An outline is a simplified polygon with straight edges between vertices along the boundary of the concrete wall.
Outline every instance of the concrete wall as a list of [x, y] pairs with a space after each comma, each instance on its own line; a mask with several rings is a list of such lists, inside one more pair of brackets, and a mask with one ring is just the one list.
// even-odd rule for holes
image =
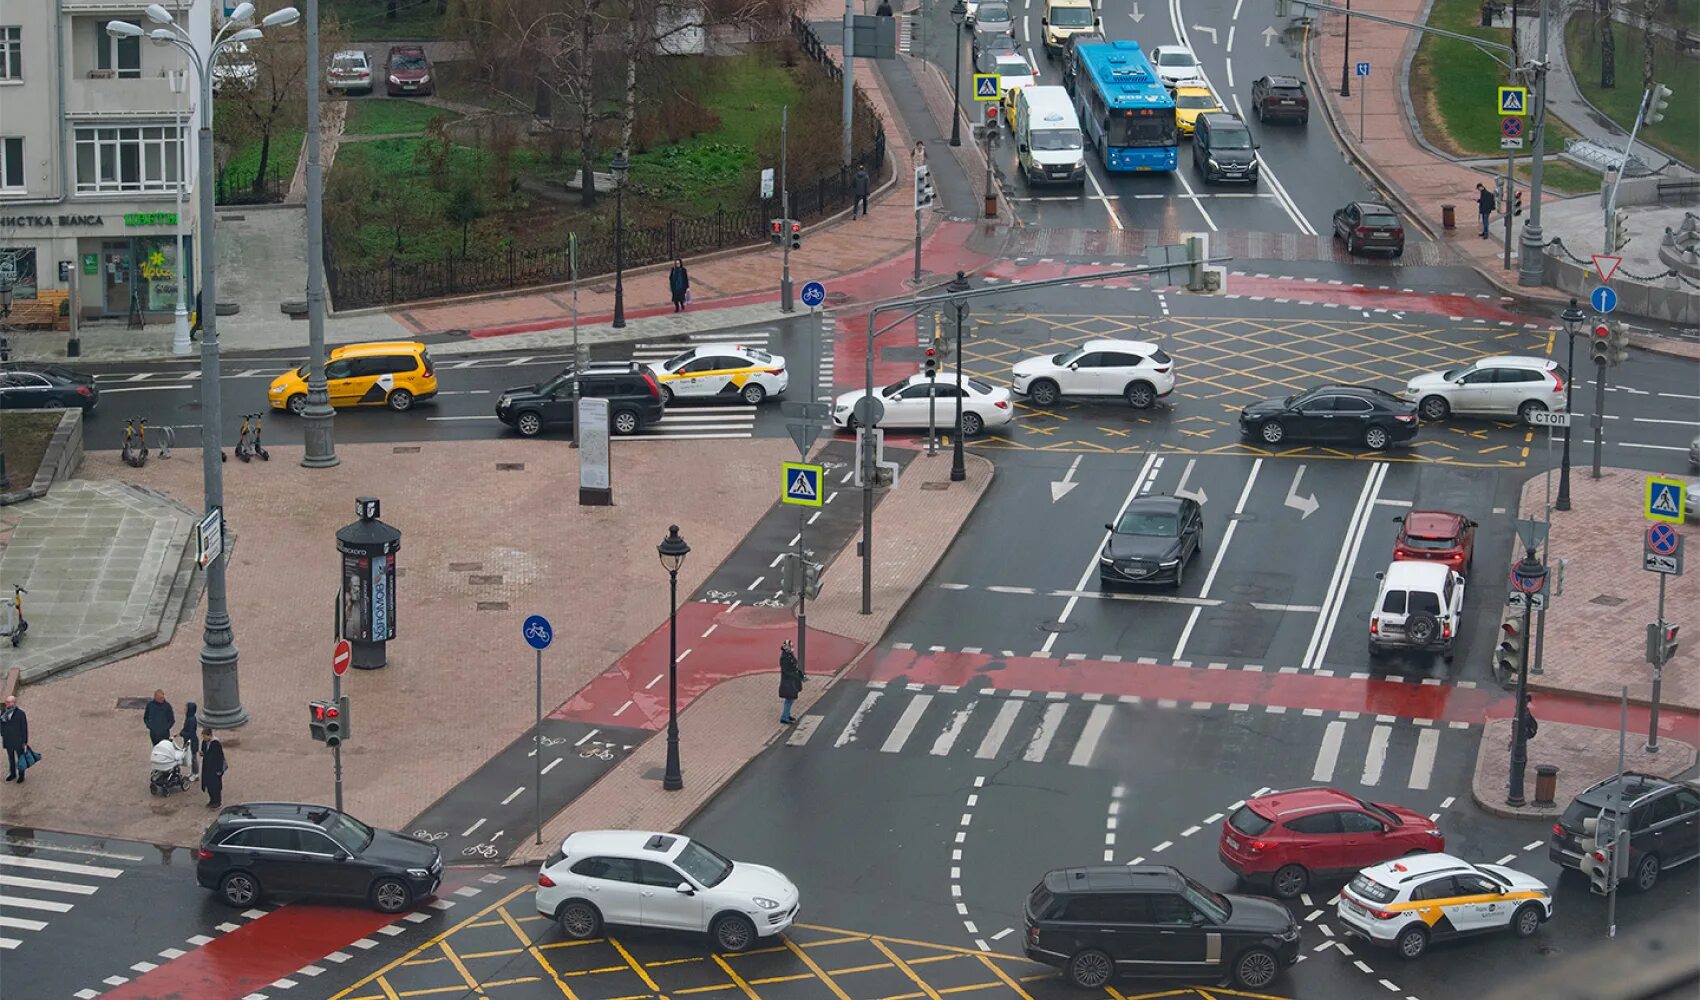
[[[1637, 317], [1687, 325], [1700, 324], [1700, 291], [1672, 276], [1653, 285], [1620, 278], [1613, 280], [1612, 287], [1618, 294], [1617, 312]], [[1545, 259], [1545, 283], [1586, 300], [1592, 289], [1598, 285], [1598, 276], [1590, 265], [1579, 265], [1548, 252]]]

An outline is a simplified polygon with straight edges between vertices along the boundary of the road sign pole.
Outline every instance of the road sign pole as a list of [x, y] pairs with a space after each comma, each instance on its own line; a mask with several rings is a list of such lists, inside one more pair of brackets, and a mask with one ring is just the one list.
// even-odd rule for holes
[[[340, 707], [341, 701], [341, 672], [337, 668], [343, 645], [347, 645], [343, 637], [344, 626], [345, 590], [339, 585], [334, 603], [333, 612], [333, 679], [332, 702]], [[335, 807], [340, 813], [343, 809], [343, 774], [340, 743], [333, 748], [334, 794]], [[351, 661], [351, 645], [349, 656]]]
[[[1506, 805], [1515, 808], [1525, 807], [1524, 782], [1527, 759], [1527, 688], [1531, 649], [1525, 638], [1520, 652], [1512, 737]], [[1536, 557], [1536, 546], [1527, 543], [1525, 555], [1513, 570], [1513, 588], [1528, 595], [1523, 604], [1522, 636], [1529, 637], [1533, 608], [1537, 596], [1544, 595], [1547, 569]]]
[[[1662, 675], [1662, 662], [1654, 662], [1653, 669], [1650, 711], [1649, 718], [1649, 737], [1644, 749], [1649, 753], [1657, 753], [1660, 749], [1658, 742], [1658, 723], [1661, 697]], [[1664, 617], [1667, 573], [1658, 573], [1658, 592], [1656, 617], [1661, 645], [1666, 625]], [[1662, 660], [1662, 655], [1654, 658]]]
[[1505, 200], [1503, 205], [1504, 235], [1503, 269], [1509, 270], [1511, 266], [1512, 233], [1514, 218], [1513, 209], [1515, 201], [1514, 180], [1514, 150], [1507, 150]]
[[[1543, 533], [1541, 557], [1542, 563], [1550, 566], [1550, 544], [1552, 512], [1552, 487], [1554, 424], [1547, 423], [1547, 468], [1545, 478], [1545, 519], [1546, 529]], [[1543, 673], [1544, 639], [1544, 631], [1546, 607], [1538, 608], [1534, 637], [1534, 651], [1531, 672], [1538, 675]]]
[[1593, 435], [1591, 479], [1597, 480], [1601, 478], [1601, 461], [1604, 427], [1605, 389], [1606, 365], [1598, 363], [1596, 381], [1596, 400], [1591, 423]]
[[[781, 139], [780, 189], [782, 213], [784, 220], [781, 233], [782, 267], [780, 286], [780, 307], [782, 312], [787, 313], [794, 311], [792, 291], [793, 286], [789, 265], [790, 241], [790, 222], [788, 176], [788, 105], [782, 108]], [[846, 37], [844, 50], [846, 57], [845, 75], [848, 80], [849, 73], [848, 58], [850, 48], [850, 8], [847, 0], [845, 22]], [[847, 118], [850, 110], [847, 106], [845, 111]]]
[[535, 844], [542, 844], [541, 834], [543, 815], [541, 796], [542, 760], [541, 722], [542, 718], [542, 649], [535, 649], [535, 711], [533, 756], [535, 765], [534, 770], [534, 795], [536, 818], [536, 827]]
[[[343, 809], [343, 781], [342, 750], [340, 742], [333, 748], [334, 781], [335, 789], [335, 806], [340, 813]], [[341, 676], [333, 673], [332, 703], [341, 706]]]

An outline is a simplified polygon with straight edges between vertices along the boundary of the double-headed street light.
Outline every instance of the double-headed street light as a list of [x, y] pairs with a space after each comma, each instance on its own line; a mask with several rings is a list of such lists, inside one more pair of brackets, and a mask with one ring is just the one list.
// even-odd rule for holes
[[[1587, 315], [1579, 308], [1578, 298], [1571, 297], [1567, 307], [1560, 315], [1566, 337], [1566, 414], [1574, 413], [1571, 404], [1575, 380], [1574, 365], [1574, 344], [1581, 331]], [[1570, 487], [1571, 457], [1571, 427], [1567, 423], [1564, 433], [1560, 483], [1554, 509], [1560, 511], [1571, 510]]]
[[[197, 137], [202, 317], [200, 400], [202, 409], [203, 485], [206, 513], [223, 512], [220, 360], [217, 336], [212, 126], [214, 65], [223, 51], [232, 46], [263, 39], [263, 28], [284, 27], [300, 20], [299, 11], [288, 6], [265, 16], [258, 27], [252, 26], [254, 6], [244, 1], [234, 9], [205, 54], [199, 52], [187, 30], [161, 4], [150, 4], [145, 11], [149, 21], [162, 26], [149, 30], [123, 20], [108, 21], [105, 31], [114, 38], [139, 38], [145, 34], [157, 45], [173, 45], [180, 49], [197, 74], [201, 91], [201, 118]], [[238, 656], [229, 615], [226, 590], [226, 555], [222, 554], [205, 567], [207, 608], [200, 656], [203, 690], [199, 719], [211, 728], [232, 728], [248, 720], [239, 696]]]
[[955, 52], [955, 68], [953, 88], [953, 103], [952, 126], [950, 145], [958, 148], [961, 144], [960, 128], [961, 110], [960, 93], [962, 40], [961, 29], [966, 20], [967, 10], [964, 0], [957, 0], [950, 10], [950, 17], [958, 29], [952, 35]]
[[[953, 437], [953, 456], [949, 478], [953, 483], [966, 480], [965, 458], [963, 436], [963, 396], [962, 345], [964, 321], [969, 309], [968, 301], [959, 297], [951, 300], [955, 313], [955, 342], [956, 384], [954, 388], [955, 406], [955, 419]], [[946, 287], [946, 291], [958, 296], [972, 287], [966, 279], [965, 271], [958, 271], [955, 277]]]
[[671, 525], [666, 538], [656, 547], [661, 563], [669, 574], [670, 596], [669, 641], [669, 715], [663, 788], [670, 791], [683, 789], [683, 784], [679, 747], [679, 734], [677, 718], [677, 575], [691, 548], [681, 536], [678, 525]]
[[611, 325], [615, 328], [625, 328], [623, 291], [623, 190], [629, 173], [630, 165], [626, 152], [622, 149], [611, 162], [610, 169], [614, 177], [616, 192], [616, 226], [615, 230], [616, 246], [616, 267], [614, 311]]

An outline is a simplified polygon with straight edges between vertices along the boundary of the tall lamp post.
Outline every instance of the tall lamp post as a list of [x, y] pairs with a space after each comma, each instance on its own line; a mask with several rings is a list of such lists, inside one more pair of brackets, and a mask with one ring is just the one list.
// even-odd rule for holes
[[334, 448], [334, 410], [329, 402], [326, 376], [323, 193], [323, 168], [321, 160], [320, 71], [322, 66], [319, 43], [319, 0], [307, 0], [305, 91], [307, 119], [305, 183], [306, 187], [307, 268], [306, 298], [309, 335], [309, 354], [306, 397], [302, 411], [304, 450], [301, 465], [310, 468], [329, 468], [340, 464]]
[[[1560, 315], [1566, 337], [1566, 369], [1567, 374], [1566, 391], [1566, 414], [1574, 412], [1571, 403], [1575, 378], [1573, 361], [1575, 340], [1580, 334], [1587, 315], [1579, 308], [1578, 300], [1572, 296], [1567, 307]], [[1571, 427], [1567, 424], [1565, 428], [1561, 467], [1561, 477], [1554, 509], [1560, 511], [1571, 510], [1570, 485], [1571, 459]]]
[[[955, 298], [953, 304], [956, 315], [956, 334], [955, 355], [956, 371], [955, 400], [955, 421], [953, 435], [953, 456], [949, 479], [953, 482], [965, 481], [966, 475], [962, 422], [963, 389], [962, 352], [963, 324], [970, 307], [965, 299]], [[972, 288], [963, 271], [958, 271], [954, 279], [946, 287], [946, 291], [956, 294], [968, 291]]]
[[[192, 353], [193, 347], [187, 300], [187, 288], [190, 265], [185, 254], [185, 231], [188, 155], [182, 138], [186, 128], [184, 102], [188, 89], [188, 69], [172, 70], [169, 79], [170, 89], [177, 98], [177, 112], [175, 122], [179, 136], [179, 153], [176, 158], [177, 180], [175, 199], [176, 298], [174, 312], [172, 351], [173, 355], [186, 356]], [[149, 19], [154, 20], [153, 11], [149, 9]]]
[[681, 790], [683, 786], [679, 747], [679, 734], [677, 716], [677, 575], [691, 548], [681, 536], [678, 525], [671, 525], [667, 536], [657, 547], [661, 563], [669, 575], [670, 598], [669, 637], [669, 707], [666, 756], [663, 786], [665, 790]]
[[614, 310], [612, 324], [614, 328], [625, 328], [623, 290], [623, 191], [629, 171], [630, 164], [625, 151], [621, 150], [610, 164], [616, 186], [616, 269]]
[[1525, 805], [1524, 787], [1527, 758], [1528, 679], [1530, 651], [1529, 641], [1534, 595], [1543, 593], [1548, 569], [1539, 561], [1534, 545], [1529, 545], [1523, 558], [1513, 569], [1513, 582], [1525, 596], [1521, 635], [1523, 639], [1518, 669], [1507, 797], [1505, 801], [1508, 806], [1519, 808]]
[[1342, 67], [1341, 74], [1340, 97], [1350, 97], [1350, 78], [1349, 74], [1351, 67], [1350, 50], [1351, 0], [1345, 0], [1346, 9]]
[[[234, 9], [204, 55], [198, 52], [188, 32], [157, 4], [147, 9], [148, 20], [165, 25], [145, 33], [155, 44], [178, 46], [196, 72], [201, 88], [201, 113], [197, 139], [201, 282], [203, 302], [200, 395], [202, 418], [204, 504], [207, 512], [222, 511], [222, 402], [220, 396], [220, 357], [217, 337], [212, 126], [212, 68], [225, 48], [263, 39], [262, 28], [283, 27], [299, 21], [299, 11], [287, 6], [264, 17], [259, 28], [252, 26], [254, 6], [244, 1]], [[241, 703], [238, 678], [238, 659], [226, 594], [226, 555], [222, 554], [205, 567], [206, 608], [201, 656], [203, 691], [199, 720], [211, 728], [232, 728], [247, 722], [247, 714]], [[145, 30], [129, 21], [114, 20], [107, 23], [106, 32], [114, 38], [141, 37]]]
[[955, 70], [953, 88], [953, 103], [952, 126], [950, 145], [958, 148], [961, 144], [960, 127], [961, 111], [960, 92], [962, 40], [960, 31], [966, 20], [967, 10], [964, 0], [956, 0], [950, 11], [950, 15], [957, 28], [952, 37], [955, 50]]
[[[4, 272], [0, 272], [0, 363], [10, 362], [9, 334], [10, 330], [9, 318], [13, 297], [13, 272], [9, 261]], [[6, 461], [3, 436], [0, 436], [0, 494], [10, 489], [9, 477], [6, 468]]]

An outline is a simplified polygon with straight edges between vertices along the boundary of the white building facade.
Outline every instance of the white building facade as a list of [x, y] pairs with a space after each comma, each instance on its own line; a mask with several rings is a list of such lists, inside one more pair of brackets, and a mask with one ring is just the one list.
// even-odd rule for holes
[[[174, 312], [177, 296], [177, 233], [180, 210], [187, 230], [186, 253], [193, 261], [195, 140], [201, 114], [199, 84], [180, 49], [141, 38], [114, 38], [105, 31], [109, 20], [125, 20], [149, 30], [145, 0], [0, 0], [0, 280], [10, 279], [15, 300], [70, 291], [80, 317], [119, 317], [156, 322]], [[187, 30], [201, 52], [210, 48], [213, 0], [159, 0]], [[193, 278], [185, 293], [193, 309]]]

